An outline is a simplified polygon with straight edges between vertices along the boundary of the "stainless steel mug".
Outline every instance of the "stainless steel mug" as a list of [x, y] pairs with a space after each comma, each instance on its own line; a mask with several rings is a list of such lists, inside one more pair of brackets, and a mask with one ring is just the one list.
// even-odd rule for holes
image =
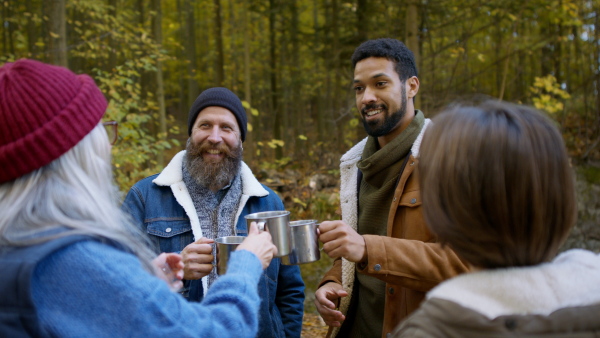
[[292, 247], [291, 253], [287, 256], [282, 258], [283, 264], [290, 265], [295, 265], [309, 263], [317, 261], [320, 259], [320, 254], [317, 229], [319, 225], [316, 220], [301, 220], [290, 222], [290, 228]]
[[217, 243], [217, 271], [218, 275], [222, 275], [226, 273], [229, 259], [232, 252], [236, 250], [237, 246], [246, 238], [242, 236], [225, 236], [225, 237], [216, 238], [215, 242]]
[[269, 211], [265, 212], [260, 212], [247, 215], [245, 217], [249, 230], [251, 222], [256, 222], [260, 230], [264, 230], [266, 228], [271, 235], [273, 244], [277, 247], [278, 253], [275, 257], [282, 257], [287, 255], [291, 252], [290, 241], [289, 216], [290, 212], [289, 211]]

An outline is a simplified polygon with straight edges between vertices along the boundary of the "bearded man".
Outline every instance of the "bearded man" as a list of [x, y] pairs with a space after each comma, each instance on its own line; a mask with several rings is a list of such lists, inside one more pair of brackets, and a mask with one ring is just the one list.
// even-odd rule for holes
[[[247, 131], [247, 116], [239, 98], [229, 89], [218, 87], [208, 89], [200, 94], [191, 107], [188, 120], [188, 138], [186, 150], [178, 153], [161, 173], [144, 179], [135, 184], [126, 196], [123, 207], [140, 227], [154, 240], [157, 252], [176, 252], [181, 254], [184, 262], [184, 288], [180, 293], [190, 301], [200, 301], [206, 291], [218, 277], [216, 271], [214, 238], [236, 235], [243, 236], [248, 235], [244, 215], [264, 211], [283, 210], [283, 202], [273, 191], [258, 181], [248, 166], [242, 160], [243, 144]], [[258, 337], [299, 337], [302, 325], [304, 294], [304, 286], [298, 266], [284, 266], [279, 258], [274, 258], [269, 267], [265, 270], [258, 286], [261, 299]]]
[[401, 41], [385, 38], [366, 41], [356, 49], [351, 59], [354, 69], [353, 85], [358, 109], [368, 136], [350, 149], [340, 160], [341, 185], [340, 194], [342, 220], [323, 221], [319, 227], [323, 250], [335, 260], [333, 266], [323, 277], [315, 294], [315, 304], [325, 323], [331, 326], [327, 337], [387, 337], [396, 325], [418, 308], [426, 293], [440, 282], [468, 270], [467, 265], [448, 247], [442, 247], [428, 228], [423, 217], [421, 195], [418, 177], [419, 148], [423, 134], [430, 122], [420, 110], [415, 109], [414, 100], [420, 87], [414, 55]]

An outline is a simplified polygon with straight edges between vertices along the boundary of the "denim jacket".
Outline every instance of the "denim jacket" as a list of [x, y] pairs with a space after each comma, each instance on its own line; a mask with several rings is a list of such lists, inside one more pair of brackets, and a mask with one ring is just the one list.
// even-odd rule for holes
[[[123, 209], [132, 216], [134, 222], [150, 235], [160, 252], [181, 252], [185, 246], [202, 237], [202, 232], [197, 214], [190, 195], [182, 179], [182, 168], [185, 151], [181, 151], [176, 155], [162, 172], [139, 181], [129, 191], [123, 203]], [[259, 329], [257, 337], [300, 337], [303, 316], [304, 286], [298, 266], [284, 266], [279, 258], [274, 258], [263, 274], [258, 285], [259, 295], [262, 300], [259, 312]], [[242, 162], [241, 174], [242, 178], [242, 195], [235, 218], [236, 228], [236, 235], [247, 236], [247, 228], [244, 216], [256, 212], [278, 210], [283, 210], [283, 202], [272, 190], [258, 182], [247, 165]], [[207, 286], [205, 277], [200, 280], [184, 281], [184, 296], [191, 301], [201, 301]]]

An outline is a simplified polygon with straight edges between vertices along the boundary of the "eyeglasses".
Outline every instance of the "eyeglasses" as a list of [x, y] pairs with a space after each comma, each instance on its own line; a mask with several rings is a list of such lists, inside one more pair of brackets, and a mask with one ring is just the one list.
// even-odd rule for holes
[[114, 121], [108, 121], [102, 123], [105, 128], [109, 141], [110, 144], [113, 145], [115, 144], [118, 138], [118, 122]]

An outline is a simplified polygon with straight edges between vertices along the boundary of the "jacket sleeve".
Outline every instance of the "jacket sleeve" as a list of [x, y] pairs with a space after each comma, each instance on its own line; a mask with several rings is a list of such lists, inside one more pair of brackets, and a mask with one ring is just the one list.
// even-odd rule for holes
[[334, 282], [340, 284], [342, 284], [342, 262], [341, 258], [336, 258], [338, 259], [335, 259], [333, 264], [329, 271], [327, 272], [321, 280], [318, 286], [318, 288], [329, 282]]
[[214, 283], [210, 291], [201, 303], [188, 302], [178, 295], [170, 291], [166, 283], [146, 271], [135, 256], [100, 243], [88, 241], [77, 243], [59, 251], [48, 257], [40, 264], [32, 278], [32, 293], [40, 319], [40, 324], [47, 336], [138, 337], [255, 337], [258, 327], [258, 312], [260, 301], [257, 291], [257, 284], [262, 272], [262, 267], [257, 257], [246, 251], [232, 253], [230, 271]]
[[146, 210], [145, 202], [143, 198], [140, 190], [134, 185], [129, 191], [126, 196], [122, 205], [121, 209], [126, 213], [130, 215], [130, 217], [134, 224], [136, 226], [140, 229], [144, 230], [145, 208]]
[[286, 337], [300, 337], [301, 333], [303, 315], [304, 311], [304, 283], [301, 276], [299, 266], [289, 266], [281, 264], [280, 266], [277, 285], [277, 295], [275, 302], [280, 312]]
[[467, 263], [462, 261], [448, 246], [444, 247], [440, 244], [413, 240], [393, 238], [384, 236], [364, 235], [367, 251], [368, 260], [366, 264], [357, 264], [357, 271], [361, 273], [375, 277], [385, 282], [424, 292], [428, 291], [443, 281], [469, 270]]

